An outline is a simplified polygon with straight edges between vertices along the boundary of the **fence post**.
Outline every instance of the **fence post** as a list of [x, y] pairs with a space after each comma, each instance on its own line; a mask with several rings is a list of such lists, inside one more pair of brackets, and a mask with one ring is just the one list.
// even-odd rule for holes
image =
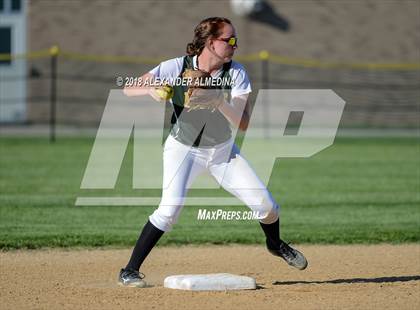
[[[261, 61], [261, 88], [264, 89], [268, 89], [269, 87], [269, 52], [265, 50], [264, 50], [259, 53], [259, 57]], [[263, 122], [264, 138], [267, 138], [266, 139], [270, 137], [270, 126], [269, 122], [270, 116], [270, 109], [269, 105], [266, 100], [266, 98], [263, 98], [262, 103], [263, 101], [263, 113], [264, 117]]]
[[52, 46], [49, 51], [51, 57], [50, 70], [50, 117], [49, 121], [50, 133], [50, 142], [55, 142], [56, 138], [56, 109], [57, 87], [57, 60], [59, 53], [59, 46]]

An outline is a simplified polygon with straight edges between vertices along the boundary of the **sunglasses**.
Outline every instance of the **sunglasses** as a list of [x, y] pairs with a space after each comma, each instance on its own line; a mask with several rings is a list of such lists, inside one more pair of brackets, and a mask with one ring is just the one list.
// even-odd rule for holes
[[233, 47], [236, 47], [238, 43], [238, 39], [235, 37], [232, 37], [228, 38], [218, 38], [214, 40], [223, 41], [225, 42], [229, 45]]

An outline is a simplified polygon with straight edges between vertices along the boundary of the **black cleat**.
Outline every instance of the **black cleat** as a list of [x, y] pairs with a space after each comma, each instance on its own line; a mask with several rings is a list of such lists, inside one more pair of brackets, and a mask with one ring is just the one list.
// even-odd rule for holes
[[119, 274], [119, 285], [131, 287], [138, 287], [142, 288], [147, 286], [146, 282], [142, 279], [144, 279], [145, 275], [136, 270], [130, 269], [121, 269], [120, 273]]
[[302, 253], [295, 249], [289, 246], [288, 244], [281, 240], [280, 246], [276, 249], [274, 249], [267, 247], [269, 252], [274, 255], [283, 258], [289, 265], [294, 267], [300, 270], [304, 270], [307, 267], [308, 263], [305, 257]]

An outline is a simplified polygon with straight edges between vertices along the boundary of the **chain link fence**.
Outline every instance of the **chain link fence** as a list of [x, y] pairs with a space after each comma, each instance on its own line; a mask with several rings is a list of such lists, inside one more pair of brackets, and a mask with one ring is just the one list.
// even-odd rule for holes
[[[387, 64], [327, 63], [311, 60], [292, 59], [270, 54], [263, 50], [260, 54], [239, 56], [234, 59], [244, 65], [250, 77], [254, 91], [250, 102], [254, 102], [259, 89], [332, 89], [347, 102], [341, 123], [341, 128], [406, 128], [411, 129], [418, 128], [420, 116], [420, 63]], [[110, 89], [122, 88], [116, 84], [119, 77], [138, 77], [158, 64], [164, 58], [130, 57], [80, 54], [61, 51], [56, 46], [48, 50], [19, 55], [0, 55], [0, 60], [13, 62], [26, 62], [27, 74], [20, 76], [2, 73], [4, 67], [0, 65], [0, 81], [6, 89], [8, 84], [26, 80], [26, 96], [1, 96], [0, 108], [4, 110], [6, 106], [25, 103], [27, 112], [22, 124], [50, 124], [51, 140], [55, 139], [55, 125], [68, 125], [80, 127], [93, 128], [98, 126]], [[268, 113], [275, 116], [281, 102], [266, 106]], [[279, 124], [266, 122], [252, 125], [261, 127], [275, 128]]]

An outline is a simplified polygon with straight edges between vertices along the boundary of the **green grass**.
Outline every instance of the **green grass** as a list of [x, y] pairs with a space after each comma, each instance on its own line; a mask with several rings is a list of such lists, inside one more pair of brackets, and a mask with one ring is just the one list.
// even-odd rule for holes
[[[281, 206], [282, 235], [284, 239], [299, 243], [341, 243], [420, 242], [420, 197], [419, 190], [420, 144], [416, 138], [339, 138], [331, 147], [308, 159], [282, 159], [277, 161], [268, 187]], [[76, 196], [121, 195], [134, 196], [159, 194], [158, 190], [131, 190], [131, 146], [126, 155], [117, 185], [115, 190], [84, 191], [79, 188], [94, 139], [82, 138], [60, 138], [56, 144], [50, 144], [44, 138], [0, 138], [0, 249], [52, 247], [93, 246], [128, 246], [134, 243], [142, 226], [156, 206], [140, 207], [74, 207]], [[263, 236], [256, 221], [197, 221], [198, 207], [186, 206], [172, 232], [165, 234], [158, 244], [243, 243], [263, 243]], [[225, 210], [247, 210], [247, 207], [224, 207]], [[222, 191], [212, 190], [212, 194], [225, 195]], [[194, 190], [191, 194], [204, 194]]]

